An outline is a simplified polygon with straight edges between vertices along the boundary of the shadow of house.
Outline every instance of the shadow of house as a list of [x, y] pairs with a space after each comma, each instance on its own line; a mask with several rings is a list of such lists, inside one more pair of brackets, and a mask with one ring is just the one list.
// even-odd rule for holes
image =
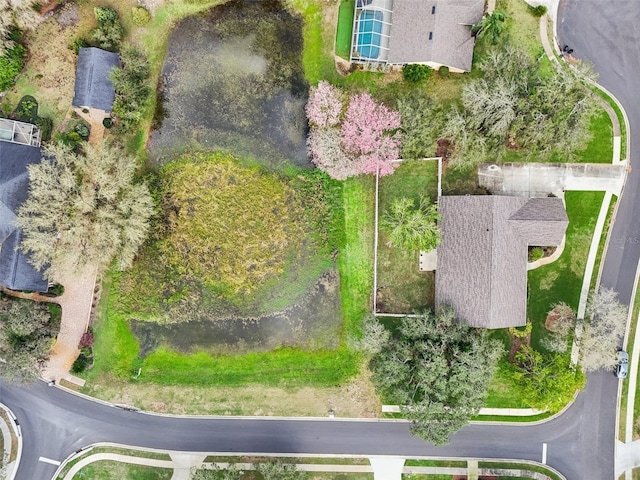
[[42, 155], [40, 148], [30, 145], [7, 141], [0, 141], [0, 285], [12, 290], [26, 290], [40, 292], [47, 292], [48, 282], [44, 277], [42, 272], [35, 269], [29, 262], [29, 257], [18, 248], [22, 238], [22, 231], [15, 225], [17, 208], [27, 199], [29, 191], [29, 184], [28, 165], [40, 163]]
[[352, 45], [351, 62], [364, 64], [366, 69], [381, 68], [386, 71], [390, 66], [400, 66], [408, 64], [424, 64], [436, 69], [446, 65], [452, 72], [461, 73], [471, 71], [475, 40], [470, 27], [480, 20], [484, 12], [484, 0], [357, 0], [355, 8]]
[[119, 54], [110, 52], [93, 47], [79, 49], [72, 106], [81, 116], [88, 117], [95, 122], [99, 123], [111, 115], [115, 94], [113, 84], [110, 78], [110, 71], [119, 65]]
[[526, 325], [528, 246], [558, 246], [562, 241], [568, 225], [568, 218], [561, 198], [529, 198], [517, 196], [488, 196], [445, 196], [440, 198], [440, 204], [442, 241], [438, 248], [436, 278], [436, 305], [450, 305], [460, 319], [475, 327], [500, 328]]

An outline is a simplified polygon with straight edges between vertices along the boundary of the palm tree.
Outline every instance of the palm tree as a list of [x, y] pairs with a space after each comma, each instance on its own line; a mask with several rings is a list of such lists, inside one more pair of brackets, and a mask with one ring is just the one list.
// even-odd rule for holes
[[492, 14], [486, 15], [476, 24], [471, 27], [471, 32], [478, 38], [489, 38], [494, 46], [497, 42], [499, 37], [504, 29], [504, 23], [506, 19], [506, 15], [502, 12], [498, 11], [494, 11]]

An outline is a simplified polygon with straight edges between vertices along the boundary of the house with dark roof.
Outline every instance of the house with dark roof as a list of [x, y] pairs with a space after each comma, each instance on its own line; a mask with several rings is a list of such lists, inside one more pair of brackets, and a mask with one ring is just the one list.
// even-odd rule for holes
[[29, 262], [28, 256], [19, 250], [22, 234], [21, 230], [15, 225], [17, 208], [27, 199], [29, 187], [28, 165], [40, 163], [41, 159], [41, 151], [38, 147], [22, 143], [7, 141], [0, 141], [0, 285], [13, 290], [27, 290], [41, 292], [46, 292], [48, 287], [48, 281], [44, 278], [43, 273], [35, 269]]
[[436, 69], [446, 65], [452, 72], [461, 73], [471, 70], [475, 40], [470, 27], [475, 24], [482, 18], [484, 11], [484, 0], [356, 0], [351, 55], [352, 62], [376, 66], [399, 66], [409, 64], [426, 64]]
[[436, 289], [436, 306], [452, 306], [458, 317], [474, 327], [501, 328], [526, 325], [528, 246], [559, 246], [563, 240], [568, 224], [568, 219], [562, 199], [553, 197], [531, 198], [516, 196], [448, 196], [440, 197], [439, 211], [442, 217], [441, 225], [442, 241], [437, 250]]
[[105, 118], [110, 116], [115, 98], [115, 91], [110, 76], [111, 70], [119, 65], [119, 54], [93, 47], [79, 49], [72, 106], [78, 111], [89, 115], [92, 119], [100, 122]]

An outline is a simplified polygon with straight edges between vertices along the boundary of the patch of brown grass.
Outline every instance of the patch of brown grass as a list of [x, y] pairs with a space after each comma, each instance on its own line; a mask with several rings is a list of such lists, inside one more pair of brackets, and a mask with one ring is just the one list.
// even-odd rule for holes
[[381, 406], [367, 370], [343, 386], [327, 388], [316, 388], [308, 387], [292, 390], [254, 385], [239, 387], [158, 386], [151, 384], [137, 384], [106, 376], [95, 381], [83, 389], [84, 392], [107, 401], [135, 406], [144, 410], [160, 413], [202, 415], [293, 416], [325, 417], [332, 408], [337, 417], [372, 418], [381, 416]]

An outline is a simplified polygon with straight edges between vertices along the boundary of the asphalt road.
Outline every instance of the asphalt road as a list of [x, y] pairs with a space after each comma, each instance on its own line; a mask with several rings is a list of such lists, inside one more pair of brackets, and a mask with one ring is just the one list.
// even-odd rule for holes
[[[57, 467], [38, 460], [40, 456], [60, 461], [75, 451], [92, 443], [105, 441], [154, 448], [200, 452], [294, 453], [298, 454], [319, 453], [336, 454], [425, 456], [511, 458], [541, 461], [544, 442], [548, 444], [548, 464], [556, 468], [572, 480], [613, 478], [602, 470], [602, 458], [611, 458], [613, 450], [613, 442], [604, 451], [598, 450], [601, 423], [598, 409], [588, 404], [589, 396], [581, 394], [574, 405], [556, 420], [535, 426], [517, 425], [471, 425], [456, 434], [447, 446], [436, 447], [411, 436], [407, 422], [375, 421], [310, 420], [203, 418], [173, 418], [125, 411], [86, 400], [40, 382], [28, 388], [0, 385], [0, 400], [15, 412], [21, 426], [25, 448], [16, 479], [21, 480], [50, 479]], [[600, 391], [599, 377], [595, 377], [589, 385]]]
[[[541, 461], [543, 442], [548, 444], [548, 464], [559, 470], [570, 480], [606, 480], [614, 478], [615, 404], [618, 381], [611, 373], [599, 372], [588, 377], [587, 387], [564, 414], [553, 420], [537, 426], [514, 425], [506, 426], [469, 425], [454, 436], [450, 444], [438, 448], [410, 436], [407, 423], [382, 421], [301, 420], [169, 418], [124, 411], [85, 400], [39, 383], [26, 389], [0, 384], [0, 401], [13, 410], [20, 423], [24, 439], [23, 457], [18, 470], [17, 480], [49, 480], [57, 467], [37, 460], [40, 456], [60, 461], [80, 448], [95, 442], [106, 441], [146, 447], [191, 451], [360, 454], [367, 455], [383, 454], [527, 459]], [[626, 108], [632, 128], [640, 123], [640, 95], [637, 89], [640, 77], [640, 0], [570, 0], [561, 6], [559, 17], [559, 41], [573, 48], [575, 56], [591, 60], [600, 74], [600, 83], [615, 94]], [[629, 175], [612, 231], [612, 239], [604, 260], [602, 284], [615, 289], [624, 303], [629, 302], [640, 251], [640, 219], [633, 213], [640, 194], [640, 167]], [[632, 141], [632, 164], [636, 165], [640, 150], [634, 151], [633, 134], [629, 131]]]

